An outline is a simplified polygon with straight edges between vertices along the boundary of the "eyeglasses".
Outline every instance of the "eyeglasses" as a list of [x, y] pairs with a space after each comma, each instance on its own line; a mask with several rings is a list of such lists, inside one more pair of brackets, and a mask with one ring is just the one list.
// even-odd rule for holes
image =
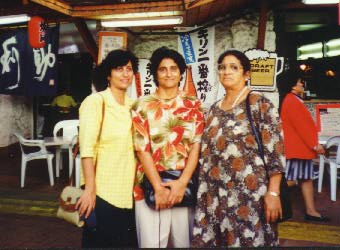
[[242, 66], [236, 64], [230, 63], [232, 64], [218, 64], [218, 65], [217, 69], [219, 73], [223, 73], [224, 72], [229, 68], [231, 72], [235, 73], [239, 71], [239, 70], [243, 68]]

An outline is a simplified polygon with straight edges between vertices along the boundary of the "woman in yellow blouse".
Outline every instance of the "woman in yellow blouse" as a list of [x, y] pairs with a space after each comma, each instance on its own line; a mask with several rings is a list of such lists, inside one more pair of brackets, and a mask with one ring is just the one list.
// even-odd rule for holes
[[[133, 76], [138, 67], [138, 60], [131, 52], [122, 50], [113, 50], [94, 71], [94, 84], [98, 92], [87, 97], [82, 103], [79, 111], [80, 129], [79, 133], [80, 151], [83, 169], [83, 182], [85, 189], [77, 204], [80, 215], [88, 218], [94, 209], [96, 218], [96, 227], [85, 226], [83, 231], [82, 248], [108, 248], [129, 246], [127, 237], [129, 217], [133, 215], [131, 211], [133, 204], [132, 196], [135, 172], [135, 164], [131, 129], [132, 123], [130, 109], [133, 101], [126, 95], [126, 90], [132, 82]], [[103, 118], [101, 134], [100, 129]], [[101, 111], [104, 104], [104, 112]]]

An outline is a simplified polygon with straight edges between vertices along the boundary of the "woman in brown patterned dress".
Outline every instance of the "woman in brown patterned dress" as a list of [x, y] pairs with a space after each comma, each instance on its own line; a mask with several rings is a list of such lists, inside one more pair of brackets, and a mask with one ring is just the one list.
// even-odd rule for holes
[[[281, 126], [277, 110], [269, 100], [257, 92], [252, 92], [246, 87], [246, 83], [250, 76], [250, 61], [241, 51], [230, 50], [223, 53], [218, 60], [218, 67], [219, 79], [226, 91], [226, 95], [223, 99], [212, 105], [207, 115], [207, 120], [202, 139], [202, 145], [200, 162], [201, 166], [199, 180], [198, 201], [195, 213], [192, 247], [229, 247], [278, 246], [277, 220], [281, 217], [282, 211], [279, 196], [279, 187], [284, 165], [283, 147]], [[260, 157], [257, 144], [246, 115], [246, 104], [245, 100], [248, 94], [250, 95], [250, 105], [254, 120], [258, 125], [261, 133], [264, 146], [265, 158], [268, 168], [266, 170]]]

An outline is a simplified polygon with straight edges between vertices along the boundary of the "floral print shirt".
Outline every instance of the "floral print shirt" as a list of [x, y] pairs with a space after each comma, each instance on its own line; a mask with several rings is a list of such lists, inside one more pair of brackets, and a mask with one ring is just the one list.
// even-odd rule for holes
[[[161, 99], [154, 95], [144, 96], [138, 99], [134, 104], [132, 108], [133, 134], [135, 151], [141, 151], [150, 152], [152, 156], [154, 164], [158, 171], [171, 170], [181, 170], [185, 168], [188, 156], [191, 149], [191, 144], [200, 142], [204, 126], [204, 119], [200, 101], [195, 97], [189, 96], [184, 92], [180, 92], [175, 98], [169, 99]], [[143, 192], [140, 186], [144, 174], [143, 165], [139, 162], [137, 166], [136, 184], [134, 190], [134, 196], [137, 201], [143, 199]]]

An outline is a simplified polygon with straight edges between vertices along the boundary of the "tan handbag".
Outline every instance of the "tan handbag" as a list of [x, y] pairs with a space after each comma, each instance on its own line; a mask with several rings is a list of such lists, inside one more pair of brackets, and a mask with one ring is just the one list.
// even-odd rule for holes
[[[75, 207], [77, 202], [84, 191], [80, 188], [75, 187], [73, 186], [74, 172], [74, 163], [73, 165], [72, 174], [69, 179], [69, 185], [64, 188], [61, 193], [59, 200], [59, 207], [57, 211], [57, 217], [66, 221], [79, 227], [83, 227], [85, 224], [85, 220], [82, 218], [80, 218], [78, 210]], [[97, 141], [99, 143], [101, 135], [105, 111], [105, 104], [103, 98], [102, 107], [102, 118], [100, 126], [100, 129], [98, 134]], [[73, 161], [77, 154], [75, 152], [73, 155]]]
[[77, 188], [73, 186], [66, 186], [62, 191], [59, 200], [59, 207], [57, 211], [57, 217], [66, 220], [66, 221], [79, 227], [82, 227], [85, 223], [85, 221], [81, 219], [79, 215], [78, 210], [75, 209], [75, 206], [78, 200], [82, 194], [83, 190], [79, 188]]

